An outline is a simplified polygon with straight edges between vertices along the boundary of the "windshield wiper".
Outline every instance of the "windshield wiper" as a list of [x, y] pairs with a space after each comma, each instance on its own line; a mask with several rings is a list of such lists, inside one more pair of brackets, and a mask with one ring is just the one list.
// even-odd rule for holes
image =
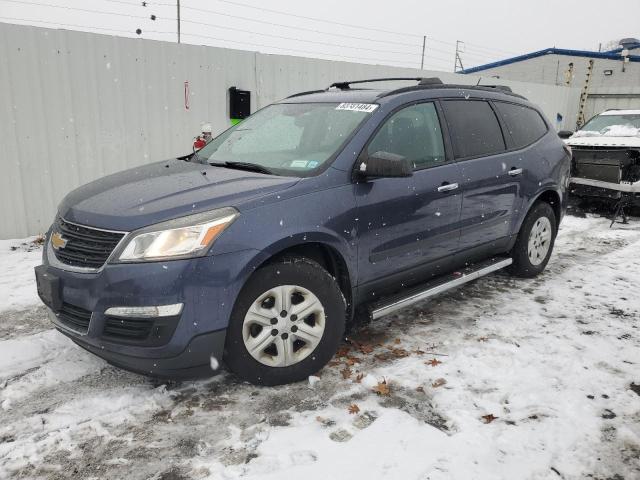
[[268, 168], [258, 164], [246, 162], [232, 161], [225, 161], [224, 166], [237, 169], [257, 172], [259, 173], [268, 174], [270, 175], [274, 173]]

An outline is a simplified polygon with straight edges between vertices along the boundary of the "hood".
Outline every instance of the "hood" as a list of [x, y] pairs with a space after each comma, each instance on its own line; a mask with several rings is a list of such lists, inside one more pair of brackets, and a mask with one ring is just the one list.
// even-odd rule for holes
[[626, 147], [635, 148], [640, 147], [640, 137], [635, 136], [633, 137], [628, 136], [626, 137], [604, 136], [586, 136], [582, 137], [572, 137], [564, 141], [566, 144], [572, 147], [586, 146], [617, 147]]
[[285, 189], [299, 182], [298, 178], [276, 176], [193, 163], [174, 159], [127, 170], [91, 182], [69, 193], [60, 204], [59, 212], [67, 221], [112, 230], [129, 231], [174, 218], [232, 205], [240, 210], [250, 201]]

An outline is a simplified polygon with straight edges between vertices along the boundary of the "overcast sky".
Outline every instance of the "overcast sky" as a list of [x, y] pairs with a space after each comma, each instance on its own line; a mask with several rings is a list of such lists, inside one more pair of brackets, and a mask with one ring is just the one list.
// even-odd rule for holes
[[[431, 1], [420, 0], [366, 1], [362, 0], [303, 0], [181, 0], [182, 42], [213, 45], [247, 50], [403, 66], [420, 67], [423, 34], [427, 35], [425, 68], [449, 71], [453, 69], [456, 39], [464, 42], [462, 60], [465, 68], [549, 47], [598, 50], [599, 44], [626, 37], [640, 37], [640, 0], [618, 0], [607, 2], [600, 0], [466, 0]], [[25, 23], [52, 28], [64, 28], [135, 37], [137, 27], [142, 30], [141, 38], [176, 42], [176, 13], [175, 0], [148, 1], [146, 8], [137, 0], [0, 0], [0, 22]], [[156, 14], [155, 22], [149, 18]]]

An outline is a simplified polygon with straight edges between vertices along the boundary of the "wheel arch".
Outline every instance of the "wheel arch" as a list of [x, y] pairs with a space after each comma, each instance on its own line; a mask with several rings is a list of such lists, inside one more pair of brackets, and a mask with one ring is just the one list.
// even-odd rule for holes
[[556, 228], [558, 225], [562, 217], [562, 198], [556, 190], [552, 189], [547, 189], [540, 193], [534, 200], [529, 207], [529, 211], [536, 203], [540, 202], [544, 202], [549, 204], [553, 210], [556, 218]]
[[298, 256], [307, 258], [318, 263], [335, 278], [345, 298], [347, 305], [347, 320], [351, 319], [353, 315], [353, 303], [354, 269], [348, 266], [354, 262], [355, 257], [350, 261], [348, 251], [341, 247], [341, 243], [332, 237], [316, 232], [312, 234], [298, 235], [293, 238], [283, 239], [258, 252], [245, 270], [243, 285], [248, 280], [253, 272], [266, 265], [288, 256]]
[[552, 208], [556, 217], [556, 226], [560, 223], [563, 213], [562, 197], [558, 190], [552, 186], [543, 189], [533, 196], [526, 206], [525, 210], [519, 219], [515, 233], [518, 233], [528, 213], [529, 213], [536, 203], [541, 202], [548, 203]]
[[508, 246], [509, 252], [514, 246], [523, 223], [528, 214], [535, 205], [539, 202], [544, 202], [549, 204], [553, 210], [556, 217], [556, 227], [557, 229], [563, 214], [562, 196], [556, 188], [552, 186], [548, 186], [540, 191], [535, 195], [532, 198], [526, 206], [526, 208], [520, 217]]

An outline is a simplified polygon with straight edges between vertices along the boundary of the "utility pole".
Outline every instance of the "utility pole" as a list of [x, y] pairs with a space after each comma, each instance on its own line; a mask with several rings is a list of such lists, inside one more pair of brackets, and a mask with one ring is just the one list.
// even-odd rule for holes
[[455, 74], [458, 70], [458, 66], [460, 67], [460, 71], [464, 69], [460, 55], [460, 53], [463, 53], [464, 42], [460, 41], [461, 40], [456, 40], [455, 62], [454, 65], [454, 72]]
[[426, 42], [426, 35], [423, 36], [422, 50], [421, 65], [420, 69], [423, 70], [424, 68], [424, 61]]
[[177, 43], [181, 43], [180, 34], [181, 34], [181, 30], [180, 11], [180, 0], [177, 0]]

